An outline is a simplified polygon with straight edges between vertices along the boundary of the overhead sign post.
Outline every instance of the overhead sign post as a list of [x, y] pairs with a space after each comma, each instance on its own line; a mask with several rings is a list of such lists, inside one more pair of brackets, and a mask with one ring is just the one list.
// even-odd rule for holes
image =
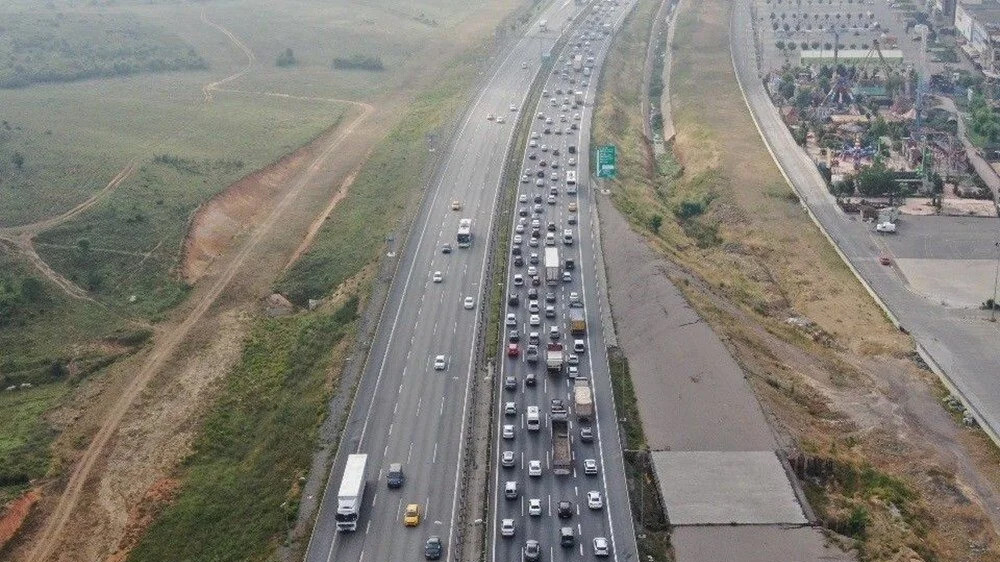
[[597, 178], [609, 178], [614, 179], [617, 174], [617, 155], [616, 146], [612, 145], [606, 145], [597, 147], [596, 166]]

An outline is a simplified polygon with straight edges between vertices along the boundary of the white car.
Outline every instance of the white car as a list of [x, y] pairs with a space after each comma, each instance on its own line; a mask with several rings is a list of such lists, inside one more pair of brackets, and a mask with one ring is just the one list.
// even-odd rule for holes
[[585, 343], [583, 339], [574, 339], [574, 351], [577, 353], [584, 353], [586, 349]]
[[436, 283], [441, 283], [443, 280], [443, 273], [440, 271], [434, 271], [432, 277], [433, 282]]
[[501, 459], [501, 463], [503, 467], [510, 468], [515, 466], [515, 455], [513, 451], [503, 451]]
[[434, 370], [444, 370], [448, 364], [444, 355], [439, 355], [435, 357], [434, 364]]
[[513, 416], [517, 414], [517, 410], [516, 403], [511, 401], [505, 402], [505, 407], [504, 412], [505, 416]]
[[540, 516], [542, 513], [541, 501], [537, 498], [531, 498], [528, 502], [528, 514], [531, 516]]
[[579, 377], [579, 372], [578, 367], [574, 365], [567, 366], [567, 377], [570, 379], [575, 379]]
[[510, 104], [509, 106], [509, 110], [513, 112], [516, 112], [517, 110], [517, 106], [514, 104]]
[[521, 235], [520, 234], [516, 234], [513, 238], [513, 244], [517, 246], [519, 246], [523, 243], [523, 239]]
[[584, 475], [598, 475], [598, 467], [596, 459], [585, 459], [583, 464], [584, 466]]
[[602, 509], [603, 503], [600, 492], [598, 491], [589, 491], [587, 494], [587, 500], [589, 509], [597, 510]]
[[609, 556], [609, 544], [608, 540], [604, 537], [595, 537], [593, 540], [594, 555], [598, 557], [605, 557]]
[[518, 224], [517, 226], [516, 224], [515, 232], [518, 234], [523, 234], [523, 233], [525, 229], [524, 224]]
[[530, 138], [532, 139], [536, 139], [540, 138], [539, 132], [533, 131], [532, 130]]
[[475, 301], [473, 297], [469, 296], [467, 296], [464, 300], [464, 301], [463, 305], [465, 309], [470, 310], [475, 308]]
[[529, 324], [532, 326], [539, 326], [540, 324], [540, 318], [538, 314], [532, 314], [529, 318]]
[[536, 140], [533, 139], [529, 141], [529, 146], [530, 148], [534, 148], [538, 146], [538, 144]]
[[567, 358], [567, 364], [571, 366], [575, 366], [579, 364], [579, 356], [575, 354], [569, 354]]
[[575, 113], [573, 118], [576, 122], [577, 121], [581, 120], [581, 117], [579, 113]]
[[572, 303], [579, 300], [579, 294], [576, 292], [570, 292], [569, 296], [569, 300], [571, 304]]
[[576, 158], [572, 157], [567, 161], [567, 165], [570, 166], [574, 166], [578, 163], [577, 162]]
[[565, 271], [567, 272], [564, 272], [562, 278], [563, 282], [567, 283], [572, 282], [572, 275], [569, 271]]
[[526, 183], [524, 184], [530, 183], [530, 179], [528, 175], [524, 174], [526, 175], [522, 175], [521, 179], [521, 183]]
[[502, 116], [497, 116], [495, 122], [499, 124], [503, 124], [505, 121], [504, 117], [501, 115]]
[[538, 274], [537, 267], [535, 266], [529, 266], [527, 270], [527, 274], [530, 276], [533, 276]]
[[504, 424], [502, 431], [502, 435], [503, 439], [514, 439], [514, 426], [511, 424]]
[[517, 322], [515, 314], [511, 313], [508, 313], [506, 317], [506, 322], [505, 322], [507, 326], [516, 326]]
[[523, 286], [524, 282], [524, 280], [523, 275], [519, 274], [515, 274], [513, 278], [513, 285], [518, 287]]
[[541, 310], [540, 309], [538, 302], [534, 300], [533, 300], [529, 302], [528, 309], [529, 313], [537, 313]]
[[515, 525], [513, 519], [503, 519], [500, 526], [501, 532], [502, 537], [510, 537], [514, 536], [515, 532]]
[[530, 460], [528, 467], [528, 473], [530, 477], [537, 477], [541, 476], [542, 472], [541, 462], [538, 460]]
[[522, 203], [527, 203], [527, 194], [521, 194], [519, 197], [519, 202]]

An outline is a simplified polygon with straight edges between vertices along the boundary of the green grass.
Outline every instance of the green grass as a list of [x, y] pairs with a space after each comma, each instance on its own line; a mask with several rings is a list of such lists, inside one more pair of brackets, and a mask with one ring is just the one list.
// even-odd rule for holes
[[122, 76], [146, 71], [159, 72], [174, 70], [203, 69], [207, 64], [192, 48], [178, 37], [158, 27], [143, 23], [130, 14], [55, 13], [3, 13], [3, 25], [0, 31], [0, 89], [22, 87], [41, 82], [64, 82], [97, 77]]
[[13, 391], [0, 390], [0, 507], [15, 498], [28, 487], [30, 481], [43, 476], [47, 473], [50, 461], [50, 444], [56, 433], [42, 415], [50, 409], [67, 393], [67, 386], [63, 384], [51, 384], [44, 386]]
[[318, 427], [330, 394], [324, 384], [332, 350], [340, 340], [353, 334], [358, 302], [356, 295], [335, 312], [312, 313], [277, 319], [262, 318], [257, 320], [245, 345], [241, 361], [226, 378], [224, 386], [194, 445], [194, 452], [181, 469], [182, 487], [175, 501], [165, 508], [129, 556], [130, 561], [192, 560], [239, 561], [267, 559], [277, 537], [295, 520], [298, 504], [297, 479], [309, 469]]

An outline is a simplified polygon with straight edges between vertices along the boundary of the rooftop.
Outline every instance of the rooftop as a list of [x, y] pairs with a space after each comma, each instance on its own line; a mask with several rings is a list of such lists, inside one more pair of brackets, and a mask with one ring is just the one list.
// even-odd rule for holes
[[979, 0], [975, 1], [960, 1], [959, 3], [965, 11], [975, 17], [981, 24], [988, 25], [1000, 25], [1000, 1], [996, 0]]
[[[862, 60], [868, 58], [875, 64], [878, 60], [878, 55], [873, 51], [869, 49], [865, 50], [861, 49], [839, 49], [838, 56], [838, 60]], [[831, 50], [802, 50], [800, 54], [802, 59], [827, 59], [832, 60], [835, 53]], [[881, 51], [884, 58], [890, 63], [902, 61], [903, 57], [902, 51], [898, 49], [882, 49]]]

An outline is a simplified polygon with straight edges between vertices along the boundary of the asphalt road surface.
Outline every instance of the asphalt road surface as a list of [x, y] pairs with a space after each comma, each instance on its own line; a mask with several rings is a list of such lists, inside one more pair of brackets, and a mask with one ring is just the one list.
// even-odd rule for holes
[[[575, 32], [544, 87], [546, 91], [533, 111], [531, 131], [539, 134], [534, 146], [525, 147], [522, 176], [511, 230], [512, 247], [519, 247], [525, 264], [517, 267], [512, 256], [507, 274], [507, 295], [517, 294], [518, 305], [508, 303], [504, 315], [514, 314], [514, 325], [504, 325], [505, 346], [511, 329], [519, 333], [518, 356], [501, 358], [495, 426], [493, 490], [489, 559], [498, 562], [521, 561], [526, 540], [539, 541], [542, 561], [594, 559], [593, 538], [604, 537], [610, 544], [610, 560], [636, 560], [637, 550], [627, 494], [622, 455], [601, 320], [603, 290], [597, 285], [596, 244], [591, 208], [594, 203], [589, 168], [589, 132], [597, 79], [566, 65], [574, 55], [593, 56], [595, 72], [603, 62], [611, 36], [602, 32], [604, 21], [617, 30], [632, 4], [600, 2], [594, 25]], [[581, 424], [573, 411], [572, 383], [566, 366], [562, 375], [547, 375], [544, 352], [554, 326], [567, 353], [577, 355], [579, 376], [590, 381], [596, 410], [593, 420]], [[553, 471], [550, 400], [560, 397], [570, 409], [569, 424], [573, 458], [570, 475], [556, 475]], [[555, 246], [562, 262], [570, 258], [576, 261], [569, 278], [548, 286], [545, 279], [545, 240], [549, 222], [554, 223]], [[585, 336], [569, 334], [570, 293], [576, 293], [585, 306], [588, 329]], [[525, 352], [532, 332], [537, 332], [539, 353], [538, 363], [528, 362]], [[527, 407], [538, 406], [541, 422], [537, 432], [526, 429]], [[574, 169], [580, 178], [576, 194], [569, 193], [565, 174]], [[537, 301], [529, 300], [532, 266], [540, 279]], [[574, 545], [560, 546], [561, 527], [573, 528]], [[572, 501], [571, 515], [565, 519], [557, 516], [559, 501]], [[603, 505], [599, 510], [588, 507], [587, 493], [599, 492]], [[597, 461], [598, 475], [584, 475], [583, 466], [585, 458]], [[503, 536], [499, 527], [504, 519], [514, 520], [514, 536]], [[540, 239], [536, 247], [529, 243], [534, 219], [539, 221]], [[582, 442], [579, 431], [584, 425], [593, 428], [593, 442]], [[518, 497], [505, 498], [506, 482], [517, 482]], [[501, 457], [506, 450], [514, 454], [514, 466], [502, 466]], [[539, 499], [541, 514], [529, 515], [529, 500]], [[542, 474], [529, 476], [529, 462], [538, 460]], [[530, 302], [538, 302], [537, 325], [531, 324]], [[574, 105], [574, 91], [584, 92], [585, 105]], [[585, 352], [574, 352], [575, 338], [584, 339]], [[502, 438], [505, 424], [513, 426], [513, 438]], [[573, 243], [565, 244], [563, 230], [572, 230]], [[516, 388], [505, 388], [506, 377], [514, 378]], [[534, 386], [526, 383], [528, 373], [536, 374]], [[513, 403], [517, 413], [504, 412], [508, 403]], [[531, 253], [538, 254], [538, 265], [532, 265]], [[515, 284], [515, 275], [523, 277], [524, 285]], [[552, 186], [557, 193], [549, 204]], [[590, 35], [577, 40], [582, 31]]]
[[[734, 6], [730, 35], [735, 69], [752, 111], [768, 144], [805, 203], [849, 262], [885, 304], [899, 322], [940, 368], [994, 440], [1000, 442], [1000, 374], [1000, 353], [996, 352], [1000, 331], [997, 323], [988, 322], [988, 311], [946, 308], [910, 290], [892, 268], [881, 265], [878, 260], [887, 250], [881, 238], [872, 231], [871, 225], [851, 220], [842, 212], [828, 192], [814, 165], [795, 143], [768, 97], [758, 76], [748, 0], [739, 0]], [[896, 236], [908, 236], [905, 217]], [[990, 296], [992, 287], [982, 287], [983, 300]], [[982, 226], [996, 230], [998, 222], [984, 222]]]
[[[550, 49], [572, 17], [584, 8], [570, 0], [556, 0], [540, 18], [548, 21], [547, 31], [534, 24], [498, 65], [469, 110], [422, 205], [403, 251], [331, 472], [306, 554], [308, 562], [357, 561], [392, 562], [423, 557], [423, 546], [428, 536], [438, 535], [445, 544], [444, 560], [452, 560], [460, 463], [473, 361], [475, 335], [480, 322], [485, 262], [501, 174], [518, 114], [541, 64], [539, 54]], [[367, 486], [357, 532], [336, 532], [337, 493], [348, 453], [368, 453]], [[393, 462], [402, 462], [407, 481], [401, 489], [388, 490], [385, 483], [386, 468]], [[472, 218], [473, 241], [470, 248], [457, 248], [456, 238], [460, 218]], [[420, 504], [422, 519], [417, 527], [403, 528], [401, 511], [410, 503]], [[444, 355], [448, 363], [444, 371], [432, 368], [436, 355]], [[485, 119], [487, 114], [503, 115], [505, 123]], [[472, 296], [475, 307], [466, 309], [463, 299]], [[441, 252], [445, 242], [455, 247], [451, 254]], [[434, 271], [442, 272], [442, 282], [432, 281]], [[451, 201], [459, 201], [462, 210], [452, 210]]]

